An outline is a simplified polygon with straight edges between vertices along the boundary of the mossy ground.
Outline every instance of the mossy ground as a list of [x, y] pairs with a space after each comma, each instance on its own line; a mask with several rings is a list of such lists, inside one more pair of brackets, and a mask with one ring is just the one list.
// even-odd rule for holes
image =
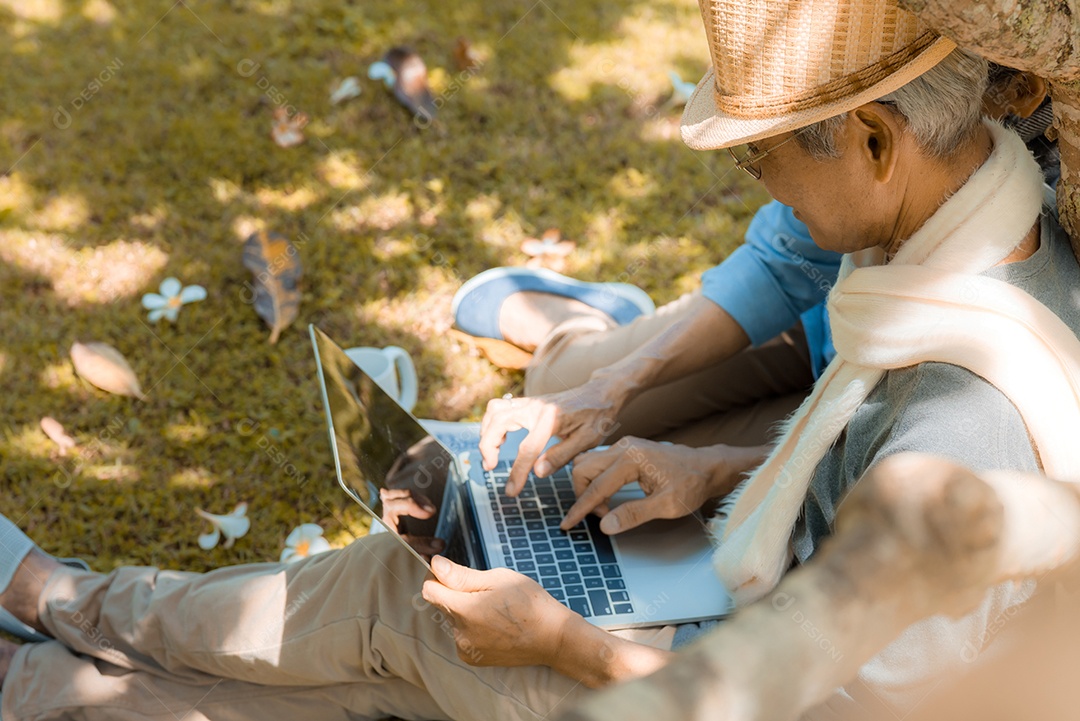
[[[6, 71], [0, 90], [0, 472], [0, 511], [17, 521], [50, 552], [83, 557], [100, 571], [131, 562], [197, 571], [226, 564], [277, 559], [288, 531], [302, 522], [320, 523], [336, 546], [366, 532], [366, 519], [336, 488], [305, 325], [314, 322], [349, 345], [403, 345], [417, 361], [423, 391], [417, 414], [444, 419], [478, 419], [487, 399], [516, 388], [521, 376], [493, 368], [471, 348], [448, 337], [450, 299], [462, 281], [489, 267], [524, 263], [520, 241], [555, 226], [579, 244], [565, 271], [583, 279], [620, 279], [643, 286], [660, 305], [697, 286], [699, 273], [735, 248], [764, 192], [732, 168], [726, 153], [692, 153], [677, 139], [678, 110], [660, 108], [670, 92], [667, 70], [698, 79], [709, 61], [694, 0], [602, 2], [571, 0], [460, 2], [365, 0], [150, 2], [91, 0], [0, 0], [0, 64]], [[245, 298], [241, 242], [259, 227], [281, 232], [297, 243], [305, 269], [300, 317], [275, 346]], [[366, 79], [367, 66], [398, 43], [412, 46], [425, 58], [441, 108], [436, 126], [419, 128], [381, 86]], [[109, 342], [127, 356], [150, 395], [146, 402], [101, 393], [74, 375], [67, 352], [75, 340]], [[208, 300], [184, 307], [177, 323], [149, 325], [138, 298], [168, 276], [207, 287]], [[194, 541], [205, 528], [193, 508], [224, 512], [248, 500], [252, 530], [232, 548], [202, 552]], [[271, 112], [280, 104], [310, 114], [305, 145], [283, 150], [270, 141]], [[77, 455], [62, 458], [37, 425], [45, 414], [57, 418], [80, 444]], [[451, 53], [458, 35], [467, 36], [485, 62], [477, 71], [459, 73]], [[360, 75], [364, 94], [339, 107], [327, 100], [334, 80]]]

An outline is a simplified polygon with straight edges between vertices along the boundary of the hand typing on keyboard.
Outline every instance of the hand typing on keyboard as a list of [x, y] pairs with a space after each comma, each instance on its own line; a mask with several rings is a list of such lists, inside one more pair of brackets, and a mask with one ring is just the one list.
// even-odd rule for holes
[[[480, 448], [484, 469], [491, 470], [498, 461], [498, 450], [508, 433], [525, 428], [530, 432], [520, 445], [506, 489], [509, 496], [516, 496], [524, 486], [529, 471], [533, 470], [537, 476], [544, 477], [567, 464], [582, 452], [598, 445], [618, 427], [615, 418], [625, 400], [615, 395], [607, 383], [591, 381], [585, 385], [564, 392], [528, 398], [496, 399], [489, 401], [481, 426]], [[553, 436], [561, 441], [545, 451], [545, 447]]]
[[[638, 526], [650, 520], [679, 518], [695, 512], [709, 499], [725, 496], [735, 488], [742, 474], [759, 464], [765, 455], [767, 448], [737, 448], [722, 445], [696, 449], [625, 436], [608, 449], [586, 453], [575, 459], [572, 478], [578, 498], [562, 522], [561, 528], [570, 529], [592, 513], [602, 517], [599, 527], [606, 534], [615, 534]], [[643, 499], [625, 502], [611, 511], [606, 502], [623, 486], [637, 481], [646, 495]]]

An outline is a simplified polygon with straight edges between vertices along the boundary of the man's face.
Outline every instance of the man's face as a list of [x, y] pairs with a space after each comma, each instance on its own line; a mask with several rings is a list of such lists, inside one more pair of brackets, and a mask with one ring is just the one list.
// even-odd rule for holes
[[818, 160], [806, 151], [794, 140], [777, 147], [793, 134], [785, 133], [754, 143], [751, 152], [778, 148], [757, 162], [762, 174], [761, 180], [773, 198], [793, 208], [796, 217], [806, 224], [815, 243], [824, 249], [845, 253], [885, 244], [891, 239], [894, 211], [881, 201], [880, 184], [875, 182], [872, 165], [865, 162], [861, 154], [841, 141], [842, 157]]

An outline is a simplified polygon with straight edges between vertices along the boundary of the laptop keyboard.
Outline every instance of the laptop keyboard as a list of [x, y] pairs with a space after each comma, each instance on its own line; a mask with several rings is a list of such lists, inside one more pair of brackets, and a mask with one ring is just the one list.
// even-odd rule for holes
[[515, 499], [505, 495], [505, 488], [512, 462], [501, 460], [495, 468], [484, 473], [505, 565], [539, 582], [553, 597], [584, 617], [600, 617], [634, 612], [610, 539], [599, 529], [599, 519], [592, 514], [567, 533], [558, 526], [576, 499], [570, 480], [570, 468], [563, 468], [546, 478], [538, 478], [531, 473], [522, 492]]

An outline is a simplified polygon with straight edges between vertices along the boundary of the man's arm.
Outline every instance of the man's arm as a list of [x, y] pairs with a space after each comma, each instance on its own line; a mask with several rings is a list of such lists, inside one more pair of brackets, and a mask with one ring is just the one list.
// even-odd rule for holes
[[[519, 490], [532, 467], [541, 477], [560, 467], [580, 453], [599, 444], [614, 431], [618, 413], [635, 395], [726, 360], [752, 343], [763, 342], [794, 325], [800, 314], [823, 300], [838, 272], [840, 255], [816, 247], [803, 224], [794, 218], [789, 207], [773, 202], [759, 210], [747, 231], [746, 243], [721, 264], [703, 276], [703, 295], [684, 320], [657, 336], [618, 363], [596, 371], [588, 383], [580, 387], [531, 399], [491, 400], [483, 423], [480, 446], [486, 468], [493, 467], [506, 432], [527, 427], [531, 432], [522, 443], [508, 483], [511, 496]], [[544, 448], [554, 435], [562, 441], [545, 452]]]

